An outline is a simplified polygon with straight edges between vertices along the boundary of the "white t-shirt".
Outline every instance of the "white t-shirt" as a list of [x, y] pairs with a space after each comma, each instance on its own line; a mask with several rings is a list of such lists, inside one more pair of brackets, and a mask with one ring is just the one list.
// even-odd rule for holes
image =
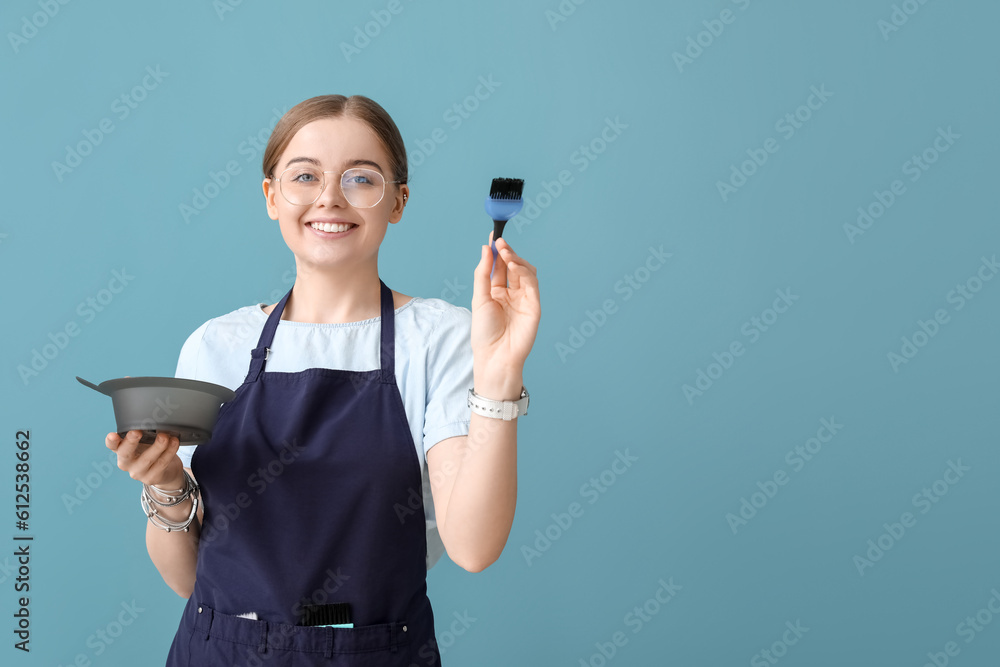
[[[427, 537], [427, 566], [429, 570], [445, 552], [437, 528], [425, 454], [434, 445], [446, 438], [468, 434], [471, 412], [467, 404], [467, 392], [473, 385], [473, 358], [471, 344], [471, 311], [438, 298], [415, 297], [395, 310], [395, 376], [421, 467]], [[314, 367], [362, 371], [379, 369], [380, 317], [350, 323], [306, 323], [279, 320], [264, 372], [298, 372]], [[235, 391], [245, 380], [251, 360], [250, 351], [256, 347], [268, 316], [261, 308], [264, 304], [254, 304], [209, 320], [196, 329], [187, 339], [180, 352], [175, 377], [207, 381], [225, 386]], [[196, 445], [179, 447], [178, 455], [188, 468]]]

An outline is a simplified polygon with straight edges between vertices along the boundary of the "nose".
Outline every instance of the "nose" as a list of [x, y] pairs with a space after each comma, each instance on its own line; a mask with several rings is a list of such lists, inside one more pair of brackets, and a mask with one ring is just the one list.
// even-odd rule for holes
[[324, 174], [325, 186], [319, 198], [314, 204], [330, 207], [337, 206], [345, 208], [349, 205], [343, 192], [340, 180], [340, 175]]

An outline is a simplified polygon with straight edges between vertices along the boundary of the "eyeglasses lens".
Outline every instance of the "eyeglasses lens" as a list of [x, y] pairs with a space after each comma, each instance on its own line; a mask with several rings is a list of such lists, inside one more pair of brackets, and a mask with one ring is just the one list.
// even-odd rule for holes
[[[384, 195], [385, 180], [379, 171], [362, 168], [352, 168], [344, 172], [340, 181], [342, 192], [349, 203], [356, 208], [371, 208], [378, 204]], [[320, 196], [326, 184], [324, 172], [312, 167], [297, 167], [286, 170], [281, 176], [279, 182], [282, 195], [293, 205], [308, 205], [314, 203]]]

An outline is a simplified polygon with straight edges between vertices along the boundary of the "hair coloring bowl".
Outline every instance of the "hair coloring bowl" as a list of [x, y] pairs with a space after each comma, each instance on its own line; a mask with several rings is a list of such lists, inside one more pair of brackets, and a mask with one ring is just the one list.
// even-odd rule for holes
[[197, 445], [209, 440], [222, 404], [236, 396], [234, 391], [226, 387], [208, 382], [172, 377], [129, 377], [109, 380], [96, 385], [77, 376], [80, 383], [112, 398], [118, 434], [124, 438], [129, 430], [139, 430], [144, 431], [140, 443], [147, 444], [154, 442], [157, 432], [166, 432], [179, 436], [180, 445]]

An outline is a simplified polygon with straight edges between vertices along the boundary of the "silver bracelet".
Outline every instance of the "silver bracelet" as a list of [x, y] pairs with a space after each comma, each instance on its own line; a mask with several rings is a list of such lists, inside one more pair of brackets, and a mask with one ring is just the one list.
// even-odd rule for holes
[[145, 491], [150, 501], [160, 506], [170, 506], [177, 505], [185, 499], [190, 496], [190, 493], [185, 493], [181, 495], [173, 496], [162, 494], [160, 495], [166, 497], [167, 502], [162, 502], [156, 499], [152, 493], [151, 495], [149, 488], [144, 488]]
[[144, 483], [140, 495], [140, 504], [149, 521], [154, 525], [168, 532], [180, 530], [187, 532], [191, 523], [197, 515], [197, 510], [199, 506], [200, 488], [185, 470], [186, 482], [185, 493], [181, 499], [182, 500], [188, 497], [192, 497], [192, 505], [189, 515], [186, 520], [178, 522], [170, 520], [160, 516], [156, 508], [151, 506], [150, 502], [162, 506], [175, 506], [179, 501], [167, 504], [157, 502], [148, 492], [147, 485]]
[[176, 522], [160, 516], [156, 509], [149, 506], [146, 495], [143, 491], [140, 497], [141, 505], [150, 522], [154, 525], [168, 532], [181, 530], [187, 532], [197, 513], [197, 509], [199, 505], [199, 499], [197, 494], [192, 496], [192, 507], [187, 519], [181, 522]]
[[187, 484], [187, 480], [185, 478], [185, 488], [182, 489], [172, 490], [161, 489], [161, 488], [155, 485], [148, 485], [153, 489], [160, 493], [162, 495], [169, 497], [173, 497], [173, 495], [178, 494], [184, 493], [188, 488]]
[[[173, 495], [153, 485], [143, 484], [144, 491], [148, 500], [157, 505], [165, 507], [179, 504], [193, 493], [197, 486], [186, 470], [184, 470], [185, 482], [185, 487], [175, 491], [180, 495]], [[159, 502], [150, 492], [151, 488], [156, 491], [162, 496], [168, 499], [168, 502]]]

